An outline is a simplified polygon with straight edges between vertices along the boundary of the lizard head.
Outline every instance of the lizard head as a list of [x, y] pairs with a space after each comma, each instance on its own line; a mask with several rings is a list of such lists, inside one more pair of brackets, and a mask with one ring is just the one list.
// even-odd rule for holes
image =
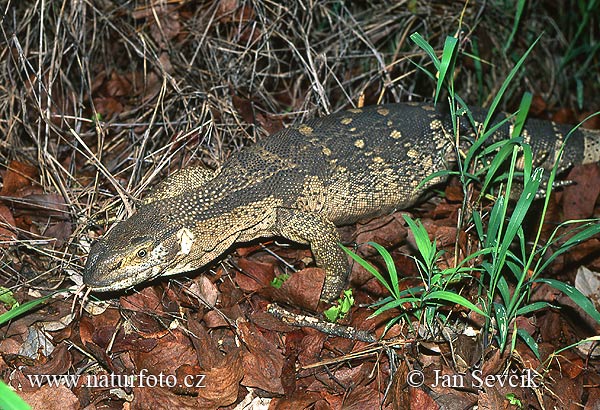
[[[230, 216], [222, 215], [204, 219], [194, 217], [193, 209], [188, 213], [167, 212], [166, 209], [185, 209], [181, 203], [163, 204], [162, 200], [142, 207], [130, 218], [116, 225], [91, 247], [84, 270], [83, 279], [85, 284], [94, 291], [102, 292], [126, 289], [159, 276], [166, 276], [189, 271], [202, 267], [218, 257], [234, 243], [240, 231], [231, 226]], [[224, 228], [230, 226], [230, 231]]]
[[195, 268], [187, 260], [194, 242], [193, 234], [187, 229], [168, 224], [159, 225], [159, 217], [152, 220], [145, 218], [140, 218], [138, 213], [127, 220], [119, 223], [102, 238], [91, 247], [84, 271], [84, 283], [94, 291], [114, 291], [129, 288], [135, 285], [162, 275], [168, 275]]

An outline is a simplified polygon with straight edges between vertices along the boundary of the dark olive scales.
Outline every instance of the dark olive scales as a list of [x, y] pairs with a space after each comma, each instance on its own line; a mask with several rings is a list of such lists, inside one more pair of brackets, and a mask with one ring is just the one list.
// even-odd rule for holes
[[[338, 245], [339, 238], [335, 227], [409, 207], [419, 200], [430, 186], [444, 181], [438, 178], [421, 187], [419, 183], [430, 174], [453, 166], [454, 151], [452, 127], [448, 116], [427, 105], [417, 104], [390, 104], [346, 111], [313, 120], [281, 131], [235, 154], [215, 172], [200, 168], [183, 169], [161, 183], [147, 196], [133, 216], [117, 225], [92, 247], [85, 267], [84, 282], [94, 291], [113, 291], [128, 288], [152, 278], [198, 269], [219, 257], [235, 243], [249, 241], [260, 237], [281, 236], [296, 242], [310, 245], [317, 265], [325, 269], [326, 277], [321, 299], [330, 301], [338, 296], [346, 283], [348, 268], [347, 258]], [[529, 119], [522, 136], [532, 147], [536, 165], [550, 168], [570, 127]], [[565, 148], [561, 167], [600, 161], [600, 132], [581, 129], [575, 132]], [[509, 137], [513, 125], [507, 124], [498, 129], [492, 140]], [[473, 135], [466, 119], [461, 119], [463, 135]], [[475, 120], [483, 120], [484, 111], [477, 111]]]

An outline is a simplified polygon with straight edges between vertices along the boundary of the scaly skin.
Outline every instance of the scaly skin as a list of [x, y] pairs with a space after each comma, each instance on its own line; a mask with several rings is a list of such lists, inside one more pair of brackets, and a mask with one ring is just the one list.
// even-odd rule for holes
[[[281, 131], [235, 154], [216, 173], [198, 167], [179, 171], [156, 187], [131, 218], [119, 223], [92, 247], [85, 267], [84, 283], [94, 291], [114, 291], [128, 288], [153, 278], [197, 269], [216, 259], [236, 243], [249, 241], [260, 237], [281, 236], [296, 242], [310, 245], [318, 266], [325, 268], [326, 278], [321, 297], [328, 302], [338, 297], [346, 282], [348, 269], [347, 258], [338, 245], [339, 238], [335, 227], [407, 208], [416, 203], [432, 185], [443, 182], [439, 177], [421, 187], [417, 185], [428, 175], [452, 166], [454, 155], [452, 128], [449, 117], [429, 106], [418, 104], [391, 104], [347, 111], [316, 119]], [[557, 151], [571, 127], [529, 119], [523, 133], [524, 141], [531, 144], [536, 165], [549, 169], [553, 165]], [[561, 167], [600, 161], [600, 131], [578, 130], [571, 136], [564, 153]], [[509, 137], [512, 125], [506, 124], [498, 129], [492, 140]], [[484, 111], [475, 111], [476, 120], [483, 120]], [[473, 134], [467, 126], [461, 128], [461, 135]]]

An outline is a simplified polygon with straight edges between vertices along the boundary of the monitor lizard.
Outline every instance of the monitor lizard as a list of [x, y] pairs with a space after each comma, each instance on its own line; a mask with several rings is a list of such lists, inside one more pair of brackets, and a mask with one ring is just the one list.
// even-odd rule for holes
[[[340, 247], [336, 227], [407, 208], [415, 204], [432, 185], [443, 182], [443, 177], [435, 178], [420, 187], [421, 180], [433, 173], [454, 166], [456, 153], [450, 116], [426, 104], [404, 103], [373, 106], [340, 112], [287, 128], [240, 150], [215, 171], [199, 167], [184, 168], [157, 185], [130, 218], [118, 223], [92, 246], [84, 269], [84, 283], [94, 291], [114, 291], [128, 288], [154, 278], [193, 270], [206, 265], [223, 254], [236, 243], [250, 241], [257, 238], [277, 236], [310, 246], [317, 265], [325, 270], [325, 281], [321, 295], [322, 300], [330, 301], [339, 296], [348, 278], [348, 260]], [[523, 140], [531, 145], [536, 166], [551, 169], [559, 148], [571, 127], [530, 118], [522, 132]], [[577, 129], [569, 140], [562, 157], [561, 168], [600, 161], [600, 131]], [[510, 137], [512, 125], [508, 122], [498, 129], [491, 140]], [[460, 119], [462, 134], [474, 134], [466, 119]], [[485, 110], [475, 110], [475, 120], [483, 121]]]

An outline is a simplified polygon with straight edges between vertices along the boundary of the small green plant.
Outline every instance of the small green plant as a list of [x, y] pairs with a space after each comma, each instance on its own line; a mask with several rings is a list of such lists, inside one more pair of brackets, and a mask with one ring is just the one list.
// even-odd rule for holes
[[288, 280], [290, 277], [290, 275], [288, 274], [282, 274], [277, 276], [270, 282], [271, 286], [272, 286], [277, 289], [280, 289], [284, 282]]
[[344, 291], [342, 295], [333, 306], [324, 311], [324, 314], [327, 320], [331, 322], [335, 322], [340, 319], [344, 318], [350, 310], [353, 305], [355, 301], [353, 295], [352, 291], [353, 290], [349, 289]]
[[[451, 268], [440, 270], [436, 267], [435, 263], [441, 254], [436, 248], [435, 241], [431, 242], [424, 227], [418, 222], [416, 223], [409, 218], [405, 216], [417, 241], [423, 260], [415, 259], [420, 268], [423, 285], [400, 290], [400, 282], [396, 268], [389, 252], [382, 246], [374, 242], [366, 243], [375, 248], [385, 261], [387, 271], [389, 275], [389, 281], [372, 265], [354, 252], [340, 244], [343, 250], [360, 265], [374, 276], [390, 292], [390, 296], [374, 304], [378, 308], [371, 316], [375, 316], [390, 309], [399, 308], [404, 310], [404, 314], [391, 320], [387, 325], [387, 329], [400, 320], [406, 314], [412, 314], [431, 328], [435, 319], [437, 318], [438, 308], [447, 303], [458, 304], [485, 316], [485, 312], [465, 298], [453, 291], [448, 289], [448, 284], [453, 283], [470, 269], [463, 267]], [[478, 252], [471, 257], [477, 257]]]
[[509, 402], [512, 406], [516, 406], [517, 408], [522, 409], [523, 407], [521, 400], [513, 393], [509, 393], [505, 395], [505, 397]]

